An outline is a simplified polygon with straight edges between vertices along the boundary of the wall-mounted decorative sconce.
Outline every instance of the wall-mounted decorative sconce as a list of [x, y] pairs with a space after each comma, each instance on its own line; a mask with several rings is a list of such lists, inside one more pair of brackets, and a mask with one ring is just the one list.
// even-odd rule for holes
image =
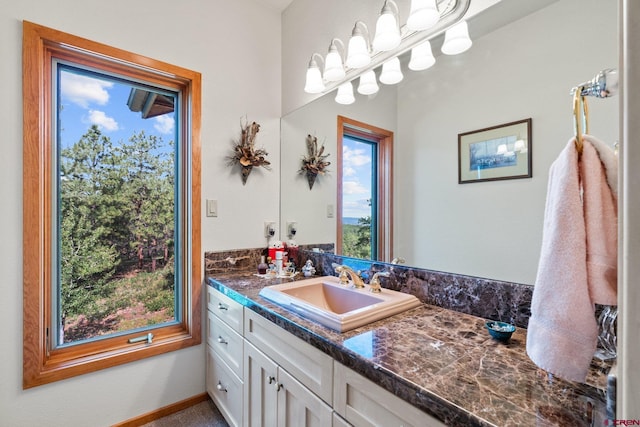
[[347, 67], [355, 69], [361, 68], [367, 66], [371, 62], [371, 58], [368, 28], [365, 23], [361, 21], [357, 21], [354, 26], [351, 37], [348, 43], [348, 52], [345, 64]]
[[345, 72], [342, 57], [338, 51], [337, 44], [339, 42], [344, 52], [344, 45], [340, 39], [334, 38], [331, 42], [327, 55], [325, 59], [324, 78], [328, 81], [339, 81], [345, 77]]
[[304, 91], [311, 94], [322, 93], [325, 89], [325, 87], [320, 69], [315, 59], [317, 56], [322, 62], [322, 56], [317, 53], [314, 53], [311, 58], [308, 67], [306, 75], [306, 81]]
[[373, 49], [379, 51], [388, 51], [396, 48], [400, 45], [401, 37], [399, 22], [399, 14], [397, 5], [394, 0], [386, 0], [376, 23], [376, 30], [373, 42]]
[[427, 40], [412, 48], [411, 53], [410, 61], [408, 65], [408, 68], [414, 71], [418, 71], [427, 69], [435, 64], [436, 61], [431, 48], [431, 44], [429, 40]]
[[432, 27], [437, 23], [440, 18], [440, 14], [437, 7], [436, 0], [412, 0], [411, 3], [410, 14], [407, 20], [407, 28], [414, 31], [421, 31]]
[[468, 25], [466, 21], [460, 21], [460, 22], [448, 29], [445, 34], [445, 39], [441, 49], [444, 54], [451, 55], [459, 54], [467, 50], [472, 46], [472, 42], [469, 36], [468, 29]]
[[335, 99], [336, 102], [340, 104], [347, 105], [351, 104], [355, 102], [355, 98], [353, 92], [353, 86], [350, 81], [344, 83], [338, 87], [337, 93]]

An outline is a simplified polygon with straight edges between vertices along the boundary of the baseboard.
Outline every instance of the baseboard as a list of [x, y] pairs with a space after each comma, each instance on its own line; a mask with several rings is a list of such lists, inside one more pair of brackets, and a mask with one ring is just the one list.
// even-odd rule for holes
[[113, 425], [112, 427], [138, 427], [150, 422], [172, 414], [192, 406], [209, 399], [209, 396], [206, 392], [192, 397], [166, 406], [150, 412]]

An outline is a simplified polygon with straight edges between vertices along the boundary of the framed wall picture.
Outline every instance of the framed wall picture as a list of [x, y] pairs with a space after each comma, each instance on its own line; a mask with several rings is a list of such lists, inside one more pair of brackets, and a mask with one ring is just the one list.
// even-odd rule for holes
[[527, 178], [532, 177], [532, 133], [531, 128], [532, 118], [522, 120], [464, 133], [458, 134], [458, 180], [460, 184], [486, 181]]

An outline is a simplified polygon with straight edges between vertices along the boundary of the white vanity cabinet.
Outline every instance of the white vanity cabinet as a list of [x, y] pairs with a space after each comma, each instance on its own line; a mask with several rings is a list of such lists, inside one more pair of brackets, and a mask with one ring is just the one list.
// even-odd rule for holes
[[245, 389], [245, 406], [244, 417], [246, 426], [311, 427], [323, 427], [332, 425], [333, 410], [330, 405], [332, 399], [333, 359], [312, 346], [278, 327], [250, 310], [245, 310], [245, 354], [244, 367]]
[[379, 386], [373, 382], [335, 361], [334, 366], [334, 391], [333, 410], [353, 425], [359, 427], [387, 426], [408, 427], [446, 427], [442, 422], [423, 412]]
[[207, 327], [206, 331], [207, 341], [206, 387], [208, 393], [220, 411], [231, 426], [238, 427], [243, 425], [243, 401], [244, 391], [243, 368], [244, 359], [243, 355], [244, 349], [242, 333], [243, 327], [243, 306], [215, 289], [207, 286]]
[[294, 378], [272, 360], [246, 340], [245, 342], [245, 407], [243, 416], [247, 427], [265, 427], [269, 426], [288, 427], [322, 427], [331, 426], [333, 414], [332, 408]]

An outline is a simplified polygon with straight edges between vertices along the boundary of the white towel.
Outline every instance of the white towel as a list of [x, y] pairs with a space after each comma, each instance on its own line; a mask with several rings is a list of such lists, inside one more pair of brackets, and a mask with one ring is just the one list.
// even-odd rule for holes
[[616, 301], [617, 215], [615, 198], [608, 185], [605, 170], [599, 157], [591, 142], [592, 137], [585, 135], [583, 151], [580, 163], [573, 138], [550, 168], [544, 223], [542, 245], [527, 334], [527, 354], [538, 366], [559, 377], [572, 381], [584, 382], [596, 347], [598, 331], [595, 315], [594, 303], [613, 305]]

